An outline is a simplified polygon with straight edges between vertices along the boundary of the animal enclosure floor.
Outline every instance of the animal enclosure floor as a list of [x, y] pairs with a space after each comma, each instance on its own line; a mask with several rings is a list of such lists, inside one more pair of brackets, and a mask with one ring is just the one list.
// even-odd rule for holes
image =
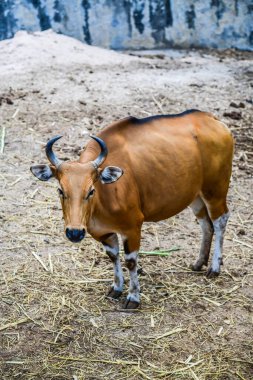
[[[33, 34], [19, 33], [14, 39], [0, 42], [0, 147], [3, 151], [0, 157], [0, 380], [14, 379], [23, 380], [142, 379], [249, 380], [253, 378], [253, 103], [253, 54], [233, 51], [169, 51], [116, 53], [84, 45], [70, 38], [50, 32]], [[65, 135], [55, 148], [61, 158], [77, 158], [80, 150], [89, 138], [89, 133], [95, 133], [113, 121], [131, 115], [138, 117], [164, 113], [178, 113], [190, 108], [211, 111], [228, 125], [236, 139], [236, 150], [228, 202], [231, 213], [224, 244], [224, 262], [221, 275], [216, 279], [207, 279], [204, 272], [194, 273], [188, 268], [197, 257], [200, 245], [200, 228], [189, 208], [176, 217], [155, 224], [149, 223], [143, 226], [141, 250], [145, 252], [176, 248], [166, 257], [144, 254], [140, 255], [142, 304], [138, 311], [128, 313], [121, 309], [122, 304], [109, 301], [104, 295], [112, 280], [112, 265], [99, 245], [90, 236], [78, 245], [71, 244], [64, 236], [62, 215], [56, 182], [43, 183], [36, 180], [29, 172], [31, 163], [47, 163], [43, 147], [50, 137], [59, 134]], [[125, 270], [126, 284], [129, 276]]]

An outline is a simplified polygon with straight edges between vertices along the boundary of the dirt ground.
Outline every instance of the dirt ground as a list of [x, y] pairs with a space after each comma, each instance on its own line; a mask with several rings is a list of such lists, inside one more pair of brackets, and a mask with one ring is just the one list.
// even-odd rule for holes
[[[253, 55], [246, 52], [180, 51], [130, 52], [122, 54], [86, 46], [70, 38], [50, 32], [32, 34], [19, 33], [14, 39], [0, 42], [0, 150], [0, 219], [0, 379], [7, 379], [90, 379], [184, 379], [207, 380], [253, 379], [253, 180]], [[60, 158], [77, 158], [80, 150], [88, 140], [90, 132], [96, 132], [113, 121], [129, 115], [140, 117], [155, 114], [180, 112], [192, 108], [213, 112], [227, 124], [236, 138], [236, 146], [233, 173], [228, 199], [231, 214], [224, 244], [224, 262], [221, 275], [216, 279], [206, 279], [205, 272], [195, 273], [188, 268], [197, 256], [200, 244], [200, 228], [189, 209], [170, 219], [154, 224], [144, 224], [141, 250], [145, 252], [176, 248], [166, 257], [142, 254], [140, 259], [142, 303], [139, 311], [128, 313], [121, 309], [122, 303], [112, 303], [104, 296], [112, 278], [112, 267], [101, 246], [90, 237], [79, 245], [72, 245], [64, 236], [62, 216], [56, 182], [41, 183], [30, 174], [29, 168], [32, 163], [47, 163], [43, 147], [48, 139], [58, 133], [65, 136], [57, 145], [56, 149]]]

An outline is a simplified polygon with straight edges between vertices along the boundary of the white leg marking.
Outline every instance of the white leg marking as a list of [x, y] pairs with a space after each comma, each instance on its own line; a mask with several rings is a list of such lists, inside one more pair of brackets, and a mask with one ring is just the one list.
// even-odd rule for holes
[[213, 236], [213, 225], [211, 220], [207, 214], [207, 209], [206, 212], [206, 216], [205, 214], [202, 218], [198, 216], [201, 211], [206, 209], [205, 203], [204, 204], [203, 200], [199, 197], [194, 200], [190, 206], [198, 220], [202, 231], [202, 238], [200, 252], [199, 256], [194, 265], [192, 265], [192, 269], [196, 271], [197, 271], [201, 270], [202, 266], [208, 264], [209, 255]]
[[199, 212], [200, 212], [205, 204], [204, 203], [200, 197], [197, 197], [190, 205], [190, 207], [196, 216]]
[[123, 292], [124, 280], [123, 274], [119, 257], [119, 254], [117, 258], [117, 259], [114, 265], [114, 279], [113, 286], [114, 290]]
[[107, 253], [108, 252], [109, 252], [116, 257], [117, 256], [119, 252], [118, 247], [111, 247], [105, 244], [104, 243], [104, 247]]
[[125, 254], [125, 259], [129, 270], [130, 280], [129, 292], [127, 298], [130, 301], [140, 302], [140, 288], [137, 271], [138, 253], [139, 252], [135, 251], [128, 254]]
[[133, 301], [140, 302], [140, 288], [137, 271], [137, 268], [134, 270], [129, 271], [130, 275], [130, 283], [129, 292], [127, 298], [128, 300]]
[[125, 259], [126, 261], [131, 260], [136, 260], [137, 262], [138, 257], [138, 253], [139, 252], [135, 251], [128, 254], [125, 254]]
[[215, 244], [214, 253], [212, 261], [211, 271], [217, 273], [221, 272], [220, 271], [220, 266], [222, 263], [222, 252], [223, 244], [224, 234], [229, 216], [229, 212], [227, 213], [222, 215], [222, 216], [215, 220], [213, 222], [215, 234]]

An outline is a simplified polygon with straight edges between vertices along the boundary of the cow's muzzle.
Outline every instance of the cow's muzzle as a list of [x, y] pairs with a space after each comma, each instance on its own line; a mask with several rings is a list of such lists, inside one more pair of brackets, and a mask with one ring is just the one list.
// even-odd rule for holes
[[81, 241], [85, 236], [85, 229], [74, 229], [66, 228], [66, 235], [69, 240], [76, 243]]

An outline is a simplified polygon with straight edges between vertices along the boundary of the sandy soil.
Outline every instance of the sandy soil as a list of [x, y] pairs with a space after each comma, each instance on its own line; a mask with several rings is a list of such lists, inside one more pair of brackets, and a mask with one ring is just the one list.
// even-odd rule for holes
[[[1, 379], [194, 379], [204, 380], [221, 379], [253, 379], [253, 249], [253, 183], [252, 179], [253, 167], [253, 85], [252, 54], [232, 51], [169, 51], [116, 53], [84, 45], [70, 38], [49, 31], [35, 34], [18, 33], [14, 39], [0, 42], [0, 148], [3, 142], [0, 166], [0, 295], [0, 367]], [[224, 265], [220, 277], [214, 280], [207, 280], [204, 273], [193, 273], [188, 268], [197, 256], [200, 242], [200, 229], [189, 209], [174, 218], [155, 224], [146, 224], [143, 229], [142, 251], [177, 248], [167, 257], [141, 256], [142, 308], [133, 314], [121, 311], [121, 303], [110, 303], [104, 295], [112, 277], [112, 266], [98, 244], [90, 236], [81, 245], [73, 245], [64, 238], [62, 215], [54, 181], [46, 184], [36, 181], [29, 171], [30, 164], [46, 162], [43, 147], [48, 138], [62, 133], [64, 137], [58, 145], [58, 155], [63, 158], [76, 158], [91, 131], [95, 133], [114, 120], [130, 115], [141, 117], [152, 114], [181, 112], [192, 107], [213, 112], [229, 125], [236, 138], [236, 147], [233, 175], [228, 199], [231, 213], [224, 248]]]

